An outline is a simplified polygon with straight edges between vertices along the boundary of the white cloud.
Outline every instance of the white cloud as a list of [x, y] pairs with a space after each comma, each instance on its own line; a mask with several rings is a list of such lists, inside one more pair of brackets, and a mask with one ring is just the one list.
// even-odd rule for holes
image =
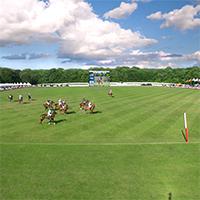
[[102, 66], [131, 66], [129, 67], [136, 66], [142, 68], [164, 68], [168, 66], [173, 67], [185, 67], [197, 65], [199, 66], [200, 64], [200, 51], [197, 51], [191, 54], [182, 54], [184, 55], [178, 54], [174, 54], [162, 51], [148, 52], [143, 52], [139, 50], [134, 50], [128, 54], [124, 54], [120, 57], [110, 60], [103, 60], [103, 63], [101, 60], [88, 63], [92, 66], [93, 63], [93, 65]]
[[[85, 58], [101, 59], [107, 57], [118, 56], [129, 49], [149, 45], [154, 43], [157, 41], [143, 37], [139, 32], [133, 32], [130, 30], [126, 30], [122, 29], [119, 25], [115, 23], [111, 23], [107, 21], [103, 21], [97, 18], [92, 18], [87, 20], [80, 20], [78, 27], [74, 24], [68, 27], [67, 26], [67, 30], [61, 33], [62, 38], [64, 38], [64, 41], [61, 47], [61, 54], [63, 53], [64, 55]], [[92, 26], [92, 31], [90, 31]], [[93, 27], [93, 23], [95, 26]]]
[[148, 3], [152, 1], [153, 0], [137, 0], [139, 3], [140, 1], [144, 3]]
[[149, 16], [146, 17], [149, 19], [154, 20], [158, 20], [163, 19], [163, 16], [161, 12], [159, 11], [155, 13], [154, 13]]
[[34, 0], [22, 0], [18, 1], [8, 0], [0, 0], [0, 45], [32, 43], [34, 40], [45, 41], [59, 41], [60, 49], [58, 55], [59, 57], [81, 59], [100, 59], [104, 60], [119, 56], [125, 51], [156, 43], [157, 41], [153, 39], [147, 38], [138, 32], [134, 32], [131, 30], [123, 29], [119, 24], [100, 19], [93, 11], [91, 5], [82, 0], [49, 0], [48, 5], [42, 1]]
[[[35, 40], [44, 41], [55, 41], [59, 42], [60, 48], [58, 54], [58, 56], [66, 59], [62, 62], [73, 62], [73, 60], [89, 63], [95, 63], [95, 65], [106, 66], [111, 66], [122, 65], [144, 67], [163, 67], [170, 66], [174, 67], [200, 65], [200, 51], [185, 55], [173, 54], [164, 51], [148, 52], [143, 52], [139, 50], [133, 50], [145, 46], [156, 43], [157, 41], [151, 38], [147, 38], [139, 33], [131, 30], [123, 29], [119, 24], [105, 20], [100, 19], [93, 11], [91, 5], [82, 0], [50, 0], [48, 5], [42, 1], [34, 0], [22, 0], [18, 1], [8, 0], [0, 0], [0, 45], [19, 44], [30, 43]], [[34, 59], [42, 57], [48, 57], [48, 54], [13, 54], [15, 55], [4, 56], [3, 60], [14, 59]], [[168, 20], [169, 13], [163, 14], [158, 12], [153, 14], [150, 18]], [[179, 22], [176, 13], [184, 8], [173, 11], [174, 24], [176, 21], [183, 30], [183, 25]], [[193, 10], [194, 9], [199, 13], [197, 7], [193, 7], [191, 16], [195, 16]], [[185, 11], [186, 21], [188, 25], [189, 14]], [[192, 21], [189, 28], [194, 27], [193, 21]], [[173, 23], [169, 26], [175, 26]]]
[[200, 65], [200, 51], [197, 51], [193, 53], [185, 56], [185, 59], [188, 60], [192, 60], [196, 61], [197, 65]]
[[20, 54], [15, 54], [4, 56], [2, 56], [3, 59], [12, 60], [30, 60], [34, 59], [47, 58], [51, 55], [43, 53], [42, 53], [24, 53]]
[[137, 2], [136, 4], [135, 0], [131, 0], [133, 1], [130, 3], [121, 2], [120, 6], [116, 8], [105, 13], [104, 16], [106, 19], [110, 18], [121, 19], [119, 18], [124, 18], [132, 14], [137, 8]]
[[155, 20], [164, 20], [160, 27], [162, 28], [166, 28], [174, 26], [175, 27], [181, 30], [185, 30], [192, 29], [199, 27], [200, 27], [200, 19], [198, 16], [198, 15], [200, 12], [200, 5], [194, 6], [190, 5], [186, 5], [180, 9], [176, 9], [168, 13], [163, 13], [163, 15], [160, 11], [147, 16], [148, 19]]

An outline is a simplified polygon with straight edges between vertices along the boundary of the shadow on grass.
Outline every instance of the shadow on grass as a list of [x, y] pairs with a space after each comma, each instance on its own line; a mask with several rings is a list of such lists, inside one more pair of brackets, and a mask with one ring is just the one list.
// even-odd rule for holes
[[24, 102], [21, 104], [30, 104], [32, 102]]
[[186, 143], [186, 138], [185, 134], [183, 130], [181, 130], [182, 135]]
[[73, 111], [68, 111], [70, 112], [66, 112], [66, 114], [75, 114], [77, 112]]
[[19, 104], [30, 104], [32, 102], [30, 101], [24, 101], [20, 103], [19, 102], [18, 100], [13, 100], [13, 102], [17, 102]]
[[56, 124], [61, 123], [67, 120], [65, 119], [61, 119], [59, 120], [55, 120], [55, 122]]
[[168, 193], [168, 200], [172, 200], [172, 193], [170, 193], [172, 192]]
[[103, 112], [101, 111], [94, 111], [92, 112], [88, 113], [90, 114], [99, 114]]

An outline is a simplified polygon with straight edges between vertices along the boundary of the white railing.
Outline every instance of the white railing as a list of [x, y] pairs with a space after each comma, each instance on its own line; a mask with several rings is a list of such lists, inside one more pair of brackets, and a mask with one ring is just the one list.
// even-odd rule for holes
[[[187, 88], [196, 89], [200, 89], [200, 85], [198, 84], [195, 85], [195, 87], [189, 86], [191, 85], [183, 84], [168, 83], [150, 82], [110, 82], [110, 86], [113, 87], [129, 87], [133, 86], [137, 87], [139, 86], [152, 87], [150, 86], [157, 87], [172, 87]], [[47, 83], [35, 85], [38, 87], [89, 87], [89, 84], [85, 82], [75, 82], [71, 83]], [[29, 83], [0, 83], [0, 89], [1, 91], [5, 90], [21, 88], [30, 87], [34, 86]]]
[[41, 87], [87, 87], [90, 85], [88, 83], [82, 82], [75, 82], [73, 83], [49, 83], [39, 84], [36, 86]]
[[0, 89], [1, 91], [4, 90], [16, 89], [21, 88], [29, 87], [33, 86], [29, 83], [0, 83]]
[[160, 87], [164, 86], [169, 87], [173, 85], [172, 83], [167, 83], [151, 82], [112, 82], [111, 81], [110, 86], [155, 86]]

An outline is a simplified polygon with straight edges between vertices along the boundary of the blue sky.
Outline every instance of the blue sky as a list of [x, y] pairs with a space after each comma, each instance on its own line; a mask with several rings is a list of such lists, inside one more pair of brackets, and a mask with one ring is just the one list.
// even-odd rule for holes
[[18, 69], [30, 68], [35, 69], [59, 68], [87, 68], [97, 66], [101, 67], [130, 66], [135, 66], [143, 68], [161, 68], [169, 66], [174, 67], [191, 67], [195, 65], [200, 65], [200, 1], [196, 0], [125, 0], [123, 1], [117, 0], [50, 0], [45, 2], [36, 0], [22, 0], [18, 1], [6, 0], [8, 1], [0, 0], [1, 7], [0, 12], [1, 21], [0, 26], [1, 30], [5, 30], [0, 34], [0, 66]]

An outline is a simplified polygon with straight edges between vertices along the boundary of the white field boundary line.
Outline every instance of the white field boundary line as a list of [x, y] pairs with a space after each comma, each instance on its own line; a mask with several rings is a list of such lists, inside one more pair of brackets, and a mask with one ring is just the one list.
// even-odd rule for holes
[[[127, 145], [169, 145], [184, 144], [186, 145], [186, 142], [156, 142], [148, 143], [144, 143], [140, 142], [142, 143], [0, 143], [0, 145], [44, 145], [49, 146], [47, 145], [52, 146], [50, 145], [59, 146], [65, 145], [68, 146], [77, 146], [75, 145], [80, 146], [113, 146], [122, 145], [120, 146]], [[189, 142], [187, 145], [192, 144], [200, 144], [200, 140], [199, 142]]]

